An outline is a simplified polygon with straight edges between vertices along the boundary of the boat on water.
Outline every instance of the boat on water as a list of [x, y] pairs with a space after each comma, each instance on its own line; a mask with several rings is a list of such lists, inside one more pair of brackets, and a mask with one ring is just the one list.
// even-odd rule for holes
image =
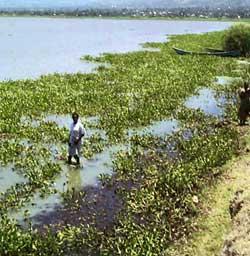
[[224, 52], [224, 50], [222, 49], [209, 48], [205, 48], [206, 51], [209, 52]]
[[182, 55], [208, 55], [212, 56], [229, 57], [238, 57], [240, 56], [240, 52], [238, 51], [221, 51], [216, 49], [212, 49], [217, 51], [212, 51], [211, 52], [212, 48], [210, 48], [210, 51], [202, 52], [195, 52], [183, 50], [184, 49], [173, 48], [177, 54]]

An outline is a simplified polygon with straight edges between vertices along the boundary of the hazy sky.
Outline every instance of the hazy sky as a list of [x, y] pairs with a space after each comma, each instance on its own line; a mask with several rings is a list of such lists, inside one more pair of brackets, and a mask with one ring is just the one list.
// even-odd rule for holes
[[35, 8], [54, 8], [52, 7], [61, 8], [69, 7], [74, 8], [81, 7], [86, 8], [91, 7], [95, 8], [102, 7], [113, 7], [111, 6], [120, 7], [156, 7], [154, 8], [161, 7], [173, 7], [180, 6], [182, 7], [191, 5], [192, 6], [202, 6], [209, 5], [214, 7], [222, 4], [225, 6], [236, 6], [234, 7], [245, 5], [250, 5], [250, 0], [215, 0], [217, 1], [211, 0], [0, 0], [0, 8], [26, 8], [30, 9]]
[[[18, 7], [29, 8], [59, 7], [76, 7], [80, 6], [84, 7], [93, 6], [97, 7], [100, 6], [124, 6], [122, 7], [131, 6], [155, 6], [153, 7], [170, 6], [176, 4], [184, 4], [194, 1], [192, 0], [53, 0], [0, 0], [0, 8], [12, 8], [10, 7], [16, 8]], [[200, 1], [205, 1], [203, 0], [197, 0]]]

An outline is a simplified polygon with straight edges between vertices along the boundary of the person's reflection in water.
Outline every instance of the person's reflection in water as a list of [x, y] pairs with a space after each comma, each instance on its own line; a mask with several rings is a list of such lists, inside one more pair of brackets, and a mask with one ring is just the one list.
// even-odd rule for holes
[[78, 167], [79, 168], [70, 167], [68, 171], [68, 183], [67, 190], [69, 191], [73, 191], [77, 192], [81, 191], [82, 187], [82, 182], [80, 173], [81, 169]]

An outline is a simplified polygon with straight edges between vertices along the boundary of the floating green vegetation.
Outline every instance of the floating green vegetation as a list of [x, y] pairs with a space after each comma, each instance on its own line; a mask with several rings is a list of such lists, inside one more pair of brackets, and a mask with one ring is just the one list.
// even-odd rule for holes
[[[249, 75], [249, 67], [245, 66], [237, 74], [232, 71], [240, 67], [234, 59], [208, 56], [178, 56], [171, 48], [175, 46], [196, 51], [207, 47], [221, 48], [224, 31], [201, 35], [188, 35], [172, 36], [167, 43], [146, 43], [146, 47], [158, 47], [160, 51], [141, 51], [123, 54], [112, 54], [106, 53], [98, 57], [85, 56], [85, 60], [108, 63], [108, 67], [101, 67], [98, 72], [90, 74], [72, 74], [43, 76], [37, 80], [9, 81], [0, 83], [0, 166], [14, 165], [15, 171], [27, 179], [26, 183], [15, 184], [8, 188], [0, 197], [1, 218], [0, 223], [0, 255], [9, 255], [160, 255], [172, 243], [194, 229], [193, 220], [199, 212], [199, 192], [220, 174], [220, 167], [235, 154], [238, 146], [237, 141], [238, 135], [232, 127], [221, 123], [222, 115], [216, 116], [217, 111], [208, 111], [211, 106], [204, 109], [199, 101], [198, 109], [190, 103], [191, 96], [204, 93], [208, 97], [223, 99], [220, 103], [226, 106], [224, 117], [235, 119], [237, 111], [235, 104], [235, 91], [239, 87], [238, 83], [216, 87], [216, 76], [242, 76], [245, 80]], [[104, 229], [95, 224], [99, 219], [94, 213], [90, 222], [86, 220], [84, 215], [77, 215], [78, 223], [68, 224], [75, 214], [81, 214], [82, 204], [86, 205], [85, 192], [81, 190], [76, 200], [69, 192], [63, 194], [64, 200], [71, 199], [70, 206], [73, 210], [63, 225], [58, 218], [54, 227], [36, 229], [31, 223], [27, 230], [17, 226], [15, 220], [9, 220], [8, 211], [18, 209], [30, 203], [32, 197], [39, 192], [42, 197], [56, 192], [52, 185], [63, 172], [62, 160], [66, 157], [66, 149], [60, 149], [56, 153], [60, 160], [53, 156], [53, 145], [66, 145], [68, 134], [67, 128], [59, 122], [74, 111], [78, 111], [82, 119], [87, 119], [85, 125], [88, 130], [95, 131], [85, 140], [84, 155], [90, 162], [97, 154], [115, 146], [121, 149], [113, 158], [113, 176], [105, 174], [99, 175], [102, 187], [115, 188], [114, 196], [122, 203], [117, 215], [111, 225]], [[215, 94], [209, 89], [217, 87]]]

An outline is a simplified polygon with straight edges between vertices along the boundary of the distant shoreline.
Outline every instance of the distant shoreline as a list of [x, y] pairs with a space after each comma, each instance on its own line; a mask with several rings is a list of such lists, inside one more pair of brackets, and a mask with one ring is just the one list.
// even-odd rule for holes
[[148, 16], [135, 16], [137, 17], [131, 16], [83, 16], [65, 15], [59, 14], [61, 15], [43, 15], [23, 14], [0, 14], [0, 18], [16, 18], [20, 17], [31, 18], [48, 18], [61, 19], [59, 18], [68, 19], [102, 19], [133, 20], [169, 20], [169, 21], [173, 20], [188, 21], [209, 21], [230, 22], [250, 22], [250, 18], [244, 18], [240, 19], [234, 18], [212, 18], [192, 17], [166, 17], [156, 16], [152, 17]]

